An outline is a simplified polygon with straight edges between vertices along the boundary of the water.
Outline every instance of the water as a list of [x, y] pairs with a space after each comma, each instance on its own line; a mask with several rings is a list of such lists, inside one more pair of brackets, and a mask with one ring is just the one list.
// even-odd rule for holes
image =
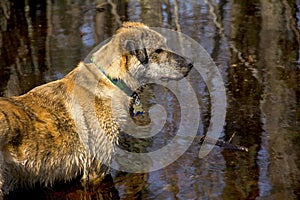
[[[299, 119], [299, 46], [300, 41], [299, 26], [300, 1], [236, 1], [232, 0], [222, 1], [205, 0], [201, 1], [147, 1], [108, 1], [114, 4], [101, 4], [107, 1], [100, 1], [96, 10], [96, 1], [89, 0], [59, 1], [13, 1], [1, 0], [0, 5], [0, 14], [1, 29], [0, 36], [0, 96], [19, 95], [38, 85], [61, 78], [75, 67], [79, 61], [84, 59], [98, 43], [110, 37], [120, 25], [122, 21], [132, 20], [144, 22], [150, 26], [168, 28], [181, 31], [200, 43], [216, 63], [225, 82], [227, 97], [227, 108], [226, 123], [221, 136], [227, 141], [233, 134], [232, 143], [248, 147], [250, 152], [235, 152], [216, 147], [206, 157], [199, 159], [198, 154], [200, 147], [195, 141], [177, 161], [165, 168], [151, 173], [133, 174], [112, 170], [112, 178], [97, 186], [83, 189], [78, 181], [73, 183], [58, 185], [53, 189], [37, 188], [33, 190], [23, 190], [12, 193], [7, 199], [30, 197], [53, 199], [76, 199], [80, 198], [93, 199], [265, 199], [299, 199], [300, 194]], [[160, 97], [154, 97], [149, 94], [144, 94], [144, 101], [150, 105], [158, 101], [168, 109], [168, 123], [154, 141], [139, 141], [144, 149], [156, 149], [167, 143], [176, 133], [180, 112], [174, 96], [154, 85], [149, 91], [155, 91]], [[197, 92], [201, 114], [201, 122], [198, 131], [200, 135], [207, 131], [211, 115], [209, 91], [199, 75], [193, 74], [188, 78]]]

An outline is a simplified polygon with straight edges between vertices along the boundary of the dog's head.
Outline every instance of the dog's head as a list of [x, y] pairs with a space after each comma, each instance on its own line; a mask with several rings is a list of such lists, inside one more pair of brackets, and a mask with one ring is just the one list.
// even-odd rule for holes
[[[109, 43], [94, 54], [95, 59], [94, 60], [105, 68], [105, 72], [111, 77], [126, 80], [129, 76], [141, 83], [146, 83], [150, 81], [161, 80], [176, 80], [185, 77], [193, 66], [190, 60], [173, 52], [167, 47], [166, 38], [161, 35], [157, 32], [152, 30], [144, 24], [135, 22], [126, 22], [117, 32], [113, 37]], [[108, 62], [110, 66], [106, 66]]]

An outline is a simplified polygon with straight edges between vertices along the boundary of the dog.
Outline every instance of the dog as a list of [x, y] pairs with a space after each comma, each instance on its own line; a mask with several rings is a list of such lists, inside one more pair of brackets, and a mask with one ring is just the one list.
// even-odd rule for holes
[[140, 100], [135, 90], [150, 81], [161, 80], [179, 80], [186, 76], [193, 66], [190, 60], [173, 52], [168, 49], [166, 38], [142, 23], [134, 22], [125, 22], [108, 43], [103, 46], [93, 54], [90, 63], [80, 62], [77, 67], [63, 78], [37, 87], [27, 93], [20, 96], [0, 98], [0, 184], [2, 196], [19, 187], [31, 187], [37, 184], [45, 186], [51, 186], [57, 182], [63, 182], [79, 178], [85, 181], [101, 180], [109, 171], [109, 165], [112, 160], [120, 131], [130, 117], [143, 112]]

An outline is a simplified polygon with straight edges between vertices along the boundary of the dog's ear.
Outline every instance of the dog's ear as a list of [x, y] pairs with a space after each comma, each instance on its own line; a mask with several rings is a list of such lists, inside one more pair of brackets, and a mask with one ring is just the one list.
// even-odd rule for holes
[[136, 56], [139, 61], [144, 65], [148, 63], [148, 57], [146, 49], [141, 40], [140, 45], [137, 41], [133, 40], [127, 40], [125, 44], [125, 46], [126, 50], [130, 52], [130, 54]]

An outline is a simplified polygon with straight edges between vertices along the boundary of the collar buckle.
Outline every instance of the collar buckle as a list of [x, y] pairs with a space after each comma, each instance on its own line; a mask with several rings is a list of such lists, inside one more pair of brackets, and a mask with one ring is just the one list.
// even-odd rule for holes
[[144, 112], [143, 106], [137, 93], [135, 92], [134, 92], [131, 97], [133, 98], [134, 102], [132, 106], [133, 110], [132, 111], [132, 117], [136, 116], [137, 115], [142, 115]]

